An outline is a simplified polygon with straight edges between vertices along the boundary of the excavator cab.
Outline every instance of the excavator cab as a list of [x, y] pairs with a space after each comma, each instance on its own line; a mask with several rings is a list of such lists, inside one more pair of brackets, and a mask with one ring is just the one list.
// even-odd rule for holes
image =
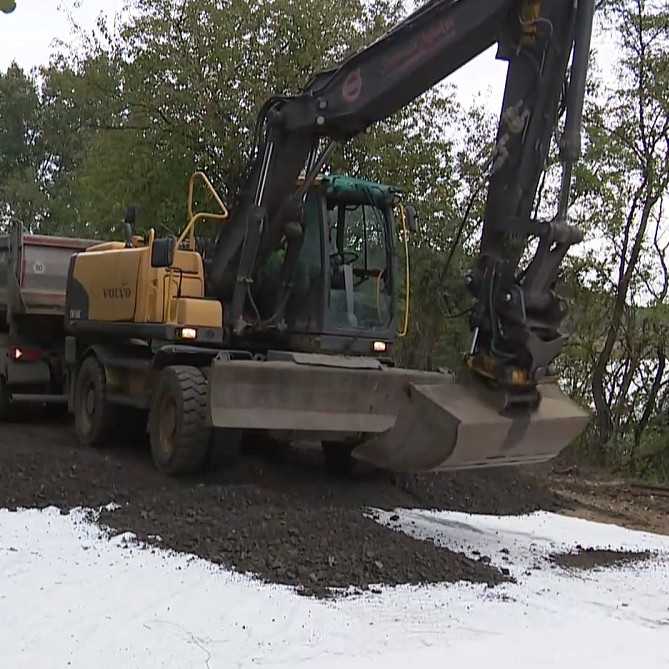
[[[402, 210], [399, 191], [388, 186], [359, 179], [335, 175], [320, 178], [306, 196], [302, 223], [303, 238], [294, 273], [292, 295], [286, 310], [286, 325], [292, 350], [314, 350], [317, 345], [320, 352], [344, 352], [349, 355], [373, 355], [389, 352], [398, 330], [405, 330], [400, 308], [405, 300], [408, 265], [407, 249], [404, 241], [408, 232], [404, 217], [395, 215]], [[278, 286], [284, 250], [279, 249], [265, 267], [258, 285], [257, 300], [262, 311], [262, 300], [273, 300], [271, 286]]]

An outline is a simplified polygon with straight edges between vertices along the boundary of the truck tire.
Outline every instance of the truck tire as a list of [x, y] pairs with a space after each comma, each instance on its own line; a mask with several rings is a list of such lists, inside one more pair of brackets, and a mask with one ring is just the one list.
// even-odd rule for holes
[[198, 368], [187, 366], [169, 366], [162, 370], [153, 400], [149, 418], [150, 445], [153, 461], [158, 470], [173, 476], [194, 473], [202, 469], [207, 459], [210, 443], [210, 429], [207, 419], [207, 380]]
[[0, 421], [11, 421], [14, 417], [14, 409], [11, 392], [9, 390], [5, 378], [0, 375]]
[[115, 426], [116, 413], [115, 408], [107, 399], [106, 375], [104, 368], [95, 356], [89, 356], [82, 363], [77, 374], [74, 403], [75, 430], [79, 440], [83, 444], [89, 446], [100, 446], [108, 440]]

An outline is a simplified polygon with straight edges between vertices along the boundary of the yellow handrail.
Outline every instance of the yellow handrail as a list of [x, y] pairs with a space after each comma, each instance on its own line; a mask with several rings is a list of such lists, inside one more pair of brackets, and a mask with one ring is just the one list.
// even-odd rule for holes
[[[179, 237], [178, 242], [179, 247], [185, 240], [187, 236], [189, 239], [189, 246], [192, 251], [195, 247], [195, 224], [203, 219], [211, 219], [221, 221], [226, 221], [229, 217], [229, 211], [212, 184], [204, 173], [200, 171], [194, 173], [189, 180], [188, 195], [188, 224]], [[221, 209], [222, 213], [218, 214], [203, 212], [193, 213], [193, 202], [194, 188], [195, 184], [198, 179], [202, 180], [210, 193], [213, 197]]]
[[[189, 181], [187, 206], [188, 214], [188, 224], [180, 235], [177, 241], [176, 248], [180, 248], [188, 236], [188, 248], [192, 251], [196, 249], [195, 238], [195, 226], [200, 220], [207, 219], [211, 219], [223, 222], [229, 218], [229, 211], [206, 175], [202, 171], [197, 171], [191, 176]], [[217, 214], [206, 212], [193, 213], [193, 199], [195, 183], [198, 179], [202, 180], [210, 193], [216, 201], [220, 208], [222, 213]], [[166, 274], [167, 290], [163, 290], [163, 310], [164, 318], [167, 313], [172, 297], [174, 267], [169, 267]]]
[[406, 264], [405, 265], [405, 282], [406, 294], [404, 320], [403, 328], [399, 331], [399, 337], [406, 337], [409, 331], [410, 309], [410, 291], [411, 287], [410, 282], [410, 262], [408, 240], [409, 235], [406, 220], [405, 208], [400, 204], [400, 216], [403, 240], [404, 244]]

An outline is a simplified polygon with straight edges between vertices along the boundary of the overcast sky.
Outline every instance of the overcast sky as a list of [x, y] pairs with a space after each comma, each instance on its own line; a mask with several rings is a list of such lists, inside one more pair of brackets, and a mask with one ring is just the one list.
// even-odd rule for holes
[[114, 14], [122, 9], [126, 0], [16, 0], [17, 9], [10, 15], [0, 14], [0, 69], [4, 70], [14, 59], [26, 69], [48, 63], [55, 39], [66, 40], [71, 32], [67, 16], [63, 8], [67, 8], [78, 22], [91, 28], [100, 12]]
[[[4, 70], [15, 59], [25, 70], [48, 63], [55, 39], [67, 40], [70, 33], [70, 25], [64, 7], [70, 11], [78, 23], [86, 27], [93, 27], [97, 16], [102, 12], [112, 16], [123, 8], [125, 0], [52, 0], [16, 0], [17, 8], [11, 15], [0, 14], [0, 70]], [[449, 80], [456, 83], [462, 96], [466, 97], [481, 92], [493, 106], [500, 104], [505, 74], [505, 65], [495, 61], [493, 49], [458, 72]]]

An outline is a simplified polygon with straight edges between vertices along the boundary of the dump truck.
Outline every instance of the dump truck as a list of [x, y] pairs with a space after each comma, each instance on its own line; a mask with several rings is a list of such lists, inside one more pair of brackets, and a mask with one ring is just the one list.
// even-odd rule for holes
[[[156, 467], [172, 475], [201, 468], [213, 441], [233, 443], [242, 431], [264, 432], [277, 441], [320, 440], [329, 458], [344, 463], [356, 458], [399, 471], [453, 469], [539, 462], [552, 458], [584, 429], [589, 416], [562, 393], [550, 369], [568, 339], [560, 329], [569, 309], [556, 288], [563, 258], [584, 236], [567, 218], [572, 169], [580, 154], [581, 123], [594, 9], [594, 0], [431, 0], [377, 40], [332, 69], [317, 73], [297, 95], [273, 94], [259, 110], [247, 175], [229, 208], [201, 175], [218, 209], [215, 213], [191, 211], [188, 223], [179, 238], [135, 235], [72, 255], [67, 284], [65, 355], [77, 433], [84, 443], [101, 444], [117, 424], [119, 407], [145, 415]], [[324, 178], [333, 149], [387, 118], [494, 44], [508, 65], [505, 93], [487, 183], [488, 188], [478, 258], [465, 280], [473, 301], [470, 317], [472, 339], [462, 379], [441, 371], [423, 372], [395, 367], [391, 356], [397, 325], [393, 314], [401, 279], [395, 268], [395, 246], [411, 229], [412, 210], [381, 185]], [[563, 175], [557, 212], [546, 219], [536, 218], [537, 188], [562, 111], [566, 109], [560, 146]], [[196, 229], [203, 219], [219, 222], [212, 244], [199, 244]]]
[[41, 235], [25, 234], [22, 225], [13, 224], [6, 235], [0, 235], [0, 421], [12, 418], [18, 403], [47, 403], [53, 406], [66, 408], [66, 371], [64, 361], [65, 335], [64, 324], [67, 272], [72, 254], [83, 251], [96, 242], [90, 240]]

